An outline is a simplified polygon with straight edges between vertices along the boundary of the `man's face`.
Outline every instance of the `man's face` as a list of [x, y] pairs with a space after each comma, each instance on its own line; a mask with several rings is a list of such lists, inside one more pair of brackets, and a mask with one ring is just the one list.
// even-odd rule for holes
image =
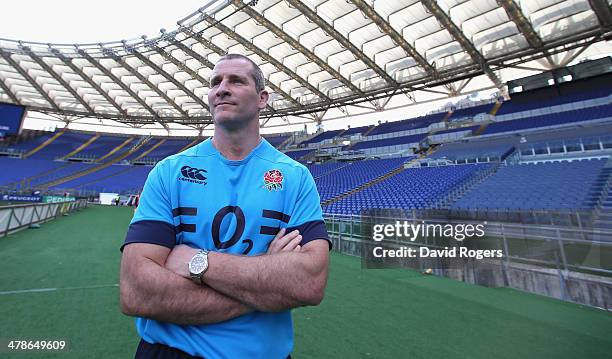
[[252, 66], [248, 61], [240, 59], [233, 59], [229, 60], [223, 60], [215, 65], [211, 76], [210, 83], [211, 87], [208, 96], [209, 107], [215, 124], [223, 126], [229, 129], [238, 129], [243, 127], [252, 120], [257, 120], [259, 111], [265, 108], [268, 98], [268, 94], [265, 90], [257, 92], [254, 79], [251, 74]]

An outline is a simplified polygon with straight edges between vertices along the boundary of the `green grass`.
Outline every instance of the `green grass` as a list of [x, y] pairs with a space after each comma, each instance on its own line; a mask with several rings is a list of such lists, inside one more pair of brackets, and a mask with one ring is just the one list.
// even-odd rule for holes
[[[331, 259], [330, 277], [325, 299], [320, 306], [296, 309], [294, 315], [296, 344], [294, 358], [455, 358], [608, 358], [612, 350], [612, 315], [608, 312], [505, 288], [486, 288], [405, 270], [362, 270], [359, 259], [333, 253]], [[11, 357], [126, 358], [132, 358], [138, 339], [132, 319], [120, 314], [118, 301], [118, 270], [120, 258], [119, 248], [132, 213], [128, 207], [92, 207], [80, 212], [43, 224], [40, 229], [29, 229], [0, 239], [0, 291], [46, 288], [60, 288], [54, 291], [0, 295], [0, 338], [68, 338], [71, 349], [69, 353], [16, 355]]]

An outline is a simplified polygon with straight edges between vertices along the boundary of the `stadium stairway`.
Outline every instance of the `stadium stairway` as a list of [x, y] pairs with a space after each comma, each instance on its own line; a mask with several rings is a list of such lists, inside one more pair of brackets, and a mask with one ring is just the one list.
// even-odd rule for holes
[[21, 184], [20, 188], [25, 189], [30, 187], [30, 184], [33, 180], [47, 176], [52, 175], [52, 174], [72, 165], [73, 163], [69, 162], [57, 167], [53, 168], [49, 170], [42, 172], [26, 178], [20, 181], [9, 183], [6, 185], [12, 187], [17, 187]]
[[347, 129], [345, 129], [343, 130], [337, 134], [336, 135], [335, 137], [340, 137], [349, 130]]
[[[116, 147], [114, 148], [106, 154], [96, 160], [97, 163], [100, 163], [107, 158], [108, 158], [117, 152], [130, 143], [136, 138], [134, 137], [128, 137], [126, 140]], [[145, 137], [142, 141], [146, 143], [148, 141], [148, 137]], [[133, 152], [131, 151], [127, 151], [131, 153]]]
[[198, 137], [188, 144], [182, 148], [178, 151], [176, 152], [179, 153], [197, 144], [198, 142], [199, 141], [203, 139], [200, 137]]
[[66, 160], [73, 156], [77, 154], [86, 148], [92, 143], [102, 136], [98, 135], [100, 134], [95, 135], [80, 146], [78, 148], [62, 157], [61, 160]]
[[370, 133], [376, 129], [377, 125], [372, 125], [370, 128], [365, 131], [362, 135], [363, 137], [367, 137]]
[[[474, 131], [472, 136], [478, 136], [485, 132], [486, 128], [488, 127], [491, 122], [486, 122], [488, 123], [481, 124], [479, 128]], [[495, 116], [498, 111], [502, 105], [502, 102], [498, 101], [497, 100], [493, 107], [489, 113], [489, 115]]]
[[304, 138], [302, 138], [296, 141], [296, 145], [297, 143], [298, 145], [304, 142], [310, 141], [312, 139], [316, 137], [322, 133], [324, 132], [315, 132], [315, 133], [308, 135]]
[[390, 171], [349, 191], [343, 193], [337, 196], [322, 202], [321, 205], [325, 206], [338, 201], [357, 192], [359, 192], [378, 183], [398, 174], [405, 170], [406, 166], [412, 164], [416, 163], [423, 158], [431, 153], [427, 152], [418, 157], [415, 158], [397, 168]]
[[131, 166], [125, 166], [126, 168], [118, 172], [110, 174], [111, 175], [104, 176], [94, 179], [94, 180], [83, 183], [78, 186], [74, 187], [77, 188], [86, 187], [91, 185], [108, 179], [114, 177], [116, 177], [125, 173], [133, 170], [137, 166], [133, 166], [129, 165]]
[[329, 171], [321, 174], [318, 176], [314, 177], [314, 179], [317, 179], [335, 172], [346, 167], [350, 166], [352, 164], [349, 162], [348, 161], [345, 165], [341, 166], [340, 166]]
[[443, 118], [442, 121], [445, 125], [447, 124], [449, 120], [452, 116], [454, 112], [454, 110], [449, 110]]
[[[102, 163], [95, 167], [84, 170], [66, 177], [60, 178], [47, 183], [40, 184], [38, 187], [47, 188], [58, 185], [89, 174], [93, 173], [110, 166], [121, 161], [132, 154], [137, 151], [143, 146], [147, 144], [151, 137], [145, 137], [129, 150], [113, 158], [106, 162]], [[115, 148], [112, 152], [115, 152], [122, 147], [133, 140], [133, 136]], [[108, 154], [102, 157], [107, 158]]]
[[282, 142], [282, 143], [277, 146], [277, 149], [283, 149], [290, 144], [294, 140], [294, 136], [289, 136], [289, 137]]
[[593, 223], [593, 228], [597, 229], [612, 230], [612, 160], [609, 160], [605, 167], [603, 168], [599, 177], [593, 186], [590, 201], [593, 201], [587, 204], [595, 204], [596, 208], [594, 212]]
[[490, 123], [484, 123], [486, 124], [481, 124], [479, 128], [474, 131], [472, 136], [477, 136], [481, 135], [485, 131], [489, 124]]
[[38, 146], [27, 153], [23, 155], [23, 158], [27, 158], [31, 156], [46, 147], [53, 142], [67, 131], [67, 129], [63, 129], [63, 130], [57, 133]]
[[489, 168], [477, 172], [470, 178], [451, 191], [437, 203], [437, 208], [449, 209], [452, 204], [457, 200], [464, 194], [473, 187], [484, 181], [491, 176], [496, 173], [502, 163], [496, 163]]
[[162, 139], [160, 140], [148, 149], [138, 156], [131, 161], [135, 161], [146, 156], [151, 152], [167, 141], [167, 139]]
[[490, 115], [495, 116], [496, 114], [499, 110], [502, 105], [502, 102], [498, 101], [497, 100], [493, 107], [489, 113]]

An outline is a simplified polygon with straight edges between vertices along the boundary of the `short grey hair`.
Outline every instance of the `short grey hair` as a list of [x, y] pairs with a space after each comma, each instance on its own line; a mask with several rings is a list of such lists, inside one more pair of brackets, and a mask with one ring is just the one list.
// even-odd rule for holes
[[265, 89], [265, 79], [262, 71], [260, 67], [248, 57], [240, 54], [226, 54], [220, 58], [217, 62], [218, 63], [225, 60], [230, 60], [239, 59], [248, 61], [252, 66], [251, 76], [254, 78], [255, 85], [257, 92], [259, 92]]

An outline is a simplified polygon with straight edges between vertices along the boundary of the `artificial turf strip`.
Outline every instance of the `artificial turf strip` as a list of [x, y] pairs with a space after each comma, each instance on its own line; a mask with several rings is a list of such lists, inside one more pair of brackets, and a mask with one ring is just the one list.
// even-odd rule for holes
[[[70, 351], [66, 353], [46, 354], [36, 353], [24, 354], [11, 354], [11, 357], [28, 358], [132, 358], [138, 339], [132, 319], [120, 314], [117, 286], [95, 288], [99, 285], [114, 285], [118, 283], [118, 272], [120, 260], [119, 248], [124, 238], [126, 229], [133, 212], [131, 208], [94, 206], [41, 225], [40, 229], [28, 229], [0, 239], [0, 251], [4, 260], [0, 261], [0, 291], [20, 290], [38, 288], [94, 287], [90, 289], [72, 289], [47, 292], [0, 295], [0, 337], [37, 339], [64, 338], [69, 340]], [[0, 352], [0, 357], [7, 355]]]
[[302, 308], [294, 311], [297, 358], [496, 358], [609, 358], [612, 351], [612, 315], [605, 311], [506, 288], [487, 288], [404, 270], [362, 270], [358, 258], [336, 254], [331, 257], [330, 278], [325, 298], [320, 307]]
[[[296, 309], [294, 315], [296, 345], [293, 358], [573, 358], [608, 358], [612, 350], [612, 315], [608, 312], [504, 288], [485, 288], [405, 270], [361, 270], [359, 259], [332, 253], [329, 280], [325, 299], [320, 306]], [[42, 225], [40, 229], [30, 229], [0, 239], [0, 291], [47, 288], [91, 287], [87, 289], [74, 288], [48, 292], [5, 294], [0, 297], [0, 338], [68, 338], [71, 348], [70, 353], [15, 355], [9, 357], [132, 358], [138, 339], [132, 319], [121, 315], [118, 306], [118, 287], [109, 286], [118, 283], [119, 248], [132, 213], [130, 208], [92, 207], [85, 210]]]

